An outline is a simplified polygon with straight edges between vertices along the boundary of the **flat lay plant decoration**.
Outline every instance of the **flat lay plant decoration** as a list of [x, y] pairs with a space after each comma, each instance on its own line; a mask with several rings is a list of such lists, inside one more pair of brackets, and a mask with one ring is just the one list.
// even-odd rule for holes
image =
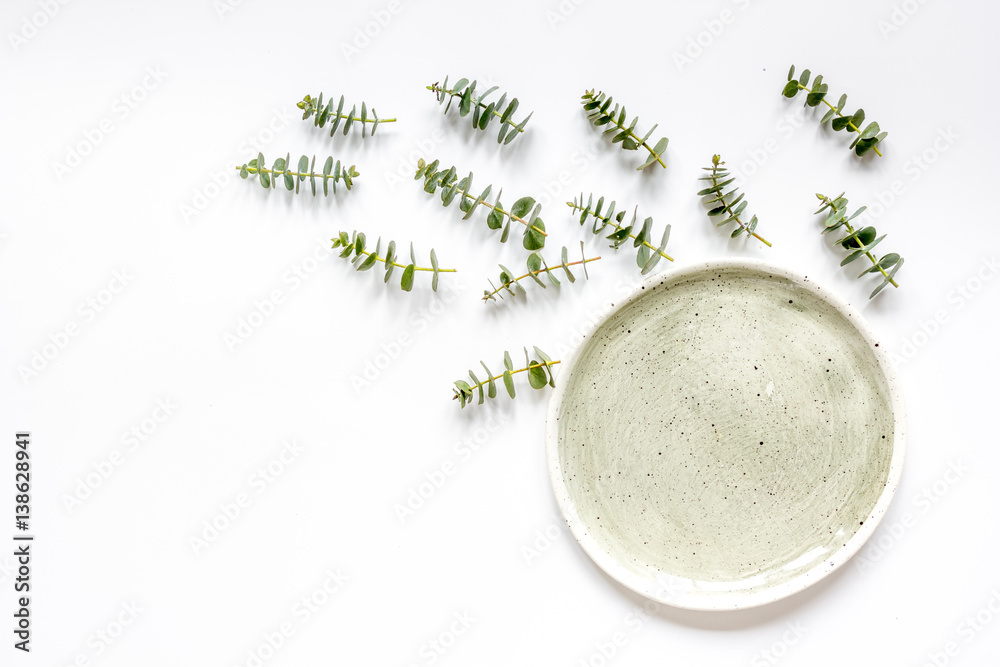
[[501, 380], [505, 390], [512, 400], [515, 396], [514, 375], [524, 372], [528, 374], [529, 384], [533, 389], [540, 389], [547, 385], [554, 387], [555, 383], [551, 367], [562, 362], [551, 360], [539, 347], [533, 347], [536, 359], [530, 357], [526, 348], [524, 349], [525, 363], [523, 367], [515, 368], [509, 353], [504, 351], [504, 371], [498, 375], [494, 375], [484, 362], [480, 362], [486, 374], [486, 380], [480, 380], [472, 369], [467, 371], [472, 383], [462, 380], [454, 381], [453, 399], [459, 401], [462, 408], [471, 403], [475, 395], [478, 404], [482, 405], [487, 397], [493, 400], [497, 395], [497, 380]]
[[710, 181], [711, 185], [701, 190], [696, 194], [708, 198], [705, 203], [711, 207], [707, 214], [711, 217], [726, 216], [714, 224], [720, 226], [730, 223], [736, 223], [737, 227], [731, 232], [731, 237], [735, 238], [743, 234], [754, 237], [769, 247], [772, 244], [755, 232], [758, 222], [757, 215], [753, 216], [749, 221], [745, 221], [744, 211], [748, 205], [743, 193], [739, 193], [739, 189], [734, 186], [726, 190], [735, 180], [724, 167], [725, 163], [717, 153], [712, 159], [712, 166], [701, 168], [712, 173], [699, 179], [703, 181]]
[[816, 197], [823, 203], [816, 213], [829, 212], [824, 222], [823, 234], [842, 228], [847, 235], [835, 242], [851, 252], [840, 264], [844, 266], [862, 257], [866, 257], [872, 265], [857, 276], [860, 278], [871, 273], [881, 274], [883, 280], [868, 297], [872, 299], [888, 285], [899, 287], [894, 277], [903, 264], [903, 259], [898, 253], [888, 253], [877, 259], [870, 251], [884, 239], [886, 235], [878, 236], [874, 226], [868, 226], [856, 230], [850, 221], [858, 217], [867, 207], [861, 207], [848, 217], [845, 211], [849, 200], [841, 194], [833, 199], [817, 192]]
[[602, 134], [611, 136], [612, 143], [620, 143], [623, 150], [637, 150], [641, 147], [646, 149], [651, 155], [637, 168], [638, 172], [655, 163], [665, 168], [665, 163], [662, 158], [669, 141], [667, 137], [661, 137], [652, 148], [647, 142], [658, 125], [654, 124], [644, 136], [639, 137], [635, 130], [639, 117], [634, 117], [629, 125], [625, 107], [613, 103], [613, 98], [604, 93], [587, 90], [581, 97], [581, 102], [588, 117], [596, 127], [606, 127]]
[[381, 238], [378, 239], [374, 249], [367, 249], [365, 233], [355, 231], [350, 234], [342, 230], [332, 241], [332, 248], [342, 248], [339, 256], [351, 262], [359, 272], [370, 270], [380, 263], [384, 269], [384, 282], [388, 283], [395, 269], [402, 269], [400, 286], [402, 290], [408, 292], [412, 290], [416, 272], [430, 272], [432, 276], [431, 286], [433, 291], [437, 291], [439, 273], [454, 273], [457, 269], [443, 269], [439, 267], [435, 250], [431, 248], [430, 257], [431, 267], [418, 267], [412, 242], [410, 244], [410, 263], [398, 263], [395, 241], [390, 241], [384, 255], [381, 255]]
[[593, 217], [592, 233], [599, 236], [610, 227], [611, 231], [605, 238], [611, 241], [611, 247], [618, 249], [631, 239], [633, 247], [638, 248], [636, 260], [643, 276], [653, 270], [662, 257], [670, 261], [675, 260], [664, 252], [670, 235], [670, 224], [666, 225], [659, 246], [650, 243], [653, 221], [652, 217], [646, 217], [638, 233], [634, 233], [638, 218], [636, 206], [630, 222], [624, 223], [626, 213], [625, 208], [615, 213], [616, 202], [612, 201], [604, 210], [605, 197], [600, 197], [594, 206], [592, 193], [584, 206], [582, 192], [580, 196], [567, 204], [574, 212], [580, 211], [579, 221], [581, 225], [585, 225], [588, 217]]
[[373, 106], [370, 114], [366, 103], [362, 102], [360, 114], [358, 116], [356, 106], [352, 106], [350, 112], [344, 113], [345, 99], [342, 94], [335, 109], [332, 96], [324, 106], [323, 102], [323, 92], [316, 99], [307, 94], [303, 100], [297, 103], [298, 108], [303, 110], [303, 121], [313, 117], [313, 122], [316, 127], [323, 128], [330, 122], [330, 136], [334, 136], [338, 128], [342, 126], [342, 134], [347, 135], [352, 127], [360, 125], [362, 137], [366, 136], [366, 128], [370, 123], [371, 127], [370, 134], [374, 135], [379, 124], [396, 122], [396, 118], [380, 119]]
[[521, 223], [525, 228], [522, 241], [523, 247], [528, 250], [538, 250], [544, 247], [546, 236], [544, 221], [539, 217], [541, 206], [531, 197], [523, 197], [515, 201], [510, 209], [505, 209], [500, 200], [502, 187], [498, 192], [492, 204], [488, 200], [493, 186], [489, 185], [477, 196], [472, 193], [473, 172], [459, 180], [456, 167], [452, 166], [447, 169], [439, 169], [439, 161], [435, 160], [428, 164], [422, 158], [418, 160], [415, 180], [424, 179], [424, 191], [433, 194], [440, 187], [442, 204], [445, 208], [457, 200], [461, 211], [465, 213], [463, 220], [470, 219], [481, 204], [490, 210], [485, 221], [490, 230], [502, 230], [500, 239], [501, 243], [505, 243], [509, 235], [512, 220]]
[[271, 168], [266, 168], [266, 160], [261, 152], [256, 158], [243, 165], [235, 168], [240, 172], [241, 178], [246, 179], [255, 174], [259, 182], [266, 190], [277, 186], [277, 181], [280, 176], [287, 190], [297, 193], [300, 191], [300, 184], [308, 178], [313, 196], [317, 194], [316, 180], [321, 179], [323, 195], [328, 195], [331, 189], [336, 192], [338, 182], [342, 182], [348, 191], [353, 186], [353, 179], [359, 176], [354, 165], [343, 168], [340, 161], [328, 156], [320, 173], [315, 170], [315, 155], [310, 162], [309, 156], [302, 155], [298, 161], [297, 169], [290, 169], [290, 156], [276, 159]]
[[809, 86], [811, 73], [808, 69], [804, 70], [799, 78], [795, 78], [795, 67], [793, 64], [788, 73], [787, 81], [782, 92], [785, 97], [793, 98], [801, 91], [806, 91], [805, 106], [814, 107], [823, 102], [829, 109], [820, 121], [821, 125], [831, 121], [831, 128], [836, 131], [848, 130], [857, 134], [850, 146], [859, 157], [870, 150], [882, 157], [877, 145], [886, 138], [887, 133], [880, 130], [878, 123], [873, 121], [863, 128], [865, 117], [864, 109], [860, 109], [849, 115], [843, 113], [848, 95], [843, 94], [835, 107], [826, 98], [828, 85], [823, 82], [822, 74], [816, 77]]
[[586, 267], [587, 263], [600, 260], [601, 257], [587, 258], [583, 252], [583, 242], [581, 242], [581, 259], [569, 263], [568, 256], [568, 249], [563, 245], [561, 253], [561, 262], [551, 268], [538, 251], [534, 252], [529, 255], [526, 261], [528, 272], [520, 276], [515, 276], [514, 272], [502, 265], [498, 265], [501, 270], [499, 277], [499, 288], [490, 281], [492, 290], [484, 290], [483, 301], [496, 301], [498, 297], [503, 300], [505, 291], [512, 295], [526, 292], [521, 284], [522, 280], [531, 279], [543, 288], [547, 287], [545, 283], [539, 276], [543, 274], [554, 287], [561, 284], [555, 273], [560, 269], [564, 272], [565, 278], [572, 284], [577, 279], [568, 267], [579, 266], [583, 269], [584, 277], [589, 278]]
[[446, 76], [443, 83], [436, 82], [426, 88], [434, 93], [440, 105], [446, 103], [443, 113], [447, 114], [452, 102], [457, 100], [460, 116], [465, 117], [472, 113], [472, 127], [484, 132], [493, 121], [499, 119], [500, 125], [497, 142], [505, 145], [511, 143], [523, 130], [532, 114], [531, 112], [519, 122], [515, 122], [513, 117], [519, 106], [518, 98], [513, 98], [508, 104], [506, 92], [493, 102], [486, 101], [499, 87], [493, 86], [481, 93], [477, 93], [476, 88], [478, 84], [475, 80], [470, 83], [467, 78], [461, 78], [449, 89], [448, 84], [448, 77]]

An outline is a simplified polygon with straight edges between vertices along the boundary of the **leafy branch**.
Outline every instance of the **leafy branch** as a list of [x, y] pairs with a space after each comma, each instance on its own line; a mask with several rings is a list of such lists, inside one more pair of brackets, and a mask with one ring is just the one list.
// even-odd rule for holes
[[593, 207], [593, 194], [589, 195], [586, 205], [583, 204], [583, 193], [572, 202], [565, 202], [574, 211], [581, 211], [580, 220], [581, 225], [586, 224], [587, 216], [592, 216], [594, 220], [592, 230], [594, 234], [601, 234], [608, 226], [612, 228], [611, 233], [605, 238], [611, 241], [611, 247], [618, 249], [629, 239], [633, 240], [633, 247], [638, 247], [637, 262], [643, 275], [649, 273], [658, 263], [661, 257], [674, 262], [664, 251], [668, 241], [671, 227], [667, 224], [659, 246], [654, 246], [650, 242], [653, 219], [647, 216], [638, 234], [633, 233], [637, 220], [637, 206], [629, 223], [623, 226], [626, 213], [625, 208], [615, 214], [616, 202], [612, 201], [602, 215], [605, 200], [603, 196], [599, 198], [595, 207]]
[[729, 172], [723, 167], [725, 163], [717, 153], [712, 157], [712, 167], [706, 167], [702, 170], [711, 171], [711, 175], [699, 178], [699, 180], [710, 180], [712, 185], [699, 191], [698, 196], [713, 196], [705, 202], [710, 205], [717, 204], [708, 211], [708, 215], [713, 217], [728, 214], [726, 218], [715, 224], [720, 226], [730, 222], [736, 222], [739, 227], [732, 232], [731, 237], [735, 238], [744, 233], [757, 239], [769, 247], [772, 244], [755, 232], [758, 221], [756, 214], [747, 223], [739, 218], [748, 205], [743, 193], [731, 198], [740, 190], [735, 186], [727, 192], [723, 192], [724, 188], [735, 181], [735, 177], [731, 177]]
[[497, 380], [501, 380], [509, 396], [513, 399], [516, 395], [512, 376], [524, 372], [528, 373], [529, 385], [534, 389], [540, 389], [547, 385], [555, 387], [554, 377], [550, 368], [562, 362], [552, 360], [537, 346], [532, 348], [538, 359], [531, 359], [525, 347], [525, 366], [515, 369], [508, 351], [504, 352], [504, 373], [495, 376], [484, 362], [480, 362], [486, 373], [487, 380], [480, 381], [472, 370], [468, 371], [472, 384], [462, 380], [454, 381], [453, 398], [459, 400], [462, 408], [472, 402], [474, 394], [478, 394], [478, 404], [483, 404], [486, 397], [493, 399], [497, 394]]
[[315, 172], [315, 155], [311, 160], [303, 154], [299, 159], [297, 170], [289, 169], [290, 155], [286, 154], [286, 158], [277, 158], [270, 169], [266, 168], [266, 160], [261, 152], [256, 158], [243, 165], [235, 168], [240, 172], [241, 178], [246, 179], [252, 174], [256, 174], [261, 185], [265, 188], [275, 187], [279, 176], [283, 178], [286, 189], [298, 193], [300, 184], [309, 178], [312, 194], [316, 195], [316, 179], [321, 177], [324, 196], [329, 194], [329, 185], [332, 180], [333, 191], [336, 192], [337, 182], [341, 180], [349, 191], [353, 184], [353, 179], [359, 175], [354, 166], [343, 167], [338, 159], [335, 163], [333, 157], [327, 157], [322, 172]]
[[342, 133], [346, 136], [355, 123], [360, 123], [362, 136], [365, 136], [367, 124], [371, 123], [371, 134], [374, 135], [379, 123], [396, 122], [396, 118], [380, 119], [373, 106], [369, 117], [366, 103], [362, 101], [360, 117], [356, 115], [356, 105], [352, 106], [350, 112], [344, 114], [345, 99], [342, 94], [335, 109], [332, 96], [324, 106], [322, 92], [316, 99], [307, 94], [296, 106], [304, 111], [302, 118], [304, 120], [314, 116], [314, 125], [323, 129], [328, 122], [332, 122], [330, 136], [334, 135], [342, 120], [344, 123]]
[[887, 132], [881, 132], [878, 123], [873, 121], [861, 130], [866, 115], [860, 107], [852, 116], [842, 113], [847, 100], [847, 95], [843, 94], [835, 106], [825, 99], [829, 86], [822, 81], [822, 75], [817, 76], [809, 88], [810, 73], [808, 69], [804, 70], [799, 78], [795, 79], [795, 68], [793, 64], [788, 73], [788, 80], [783, 90], [783, 95], [789, 98], [795, 97], [801, 89], [807, 91], [805, 105], [813, 107], [823, 102], [829, 109], [820, 121], [821, 125], [832, 120], [831, 126], [834, 131], [849, 129], [858, 135], [850, 145], [859, 157], [872, 149], [877, 155], [883, 156], [876, 146], [887, 137]]
[[842, 194], [832, 199], [817, 192], [816, 197], [822, 201], [822, 205], [816, 212], [830, 211], [824, 223], [825, 227], [823, 233], [829, 233], [842, 226], [848, 234], [837, 241], [844, 249], [853, 251], [840, 264], [844, 266], [863, 256], [867, 257], [873, 265], [857, 276], [860, 278], [869, 273], [880, 273], [884, 279], [869, 296], [871, 300], [887, 285], [898, 287], [894, 277], [905, 261], [896, 253], [888, 253], [877, 260], [871, 251], [876, 245], [884, 239], [885, 235], [876, 237], [877, 233], [873, 225], [857, 230], [849, 222], [859, 216], [867, 207], [861, 207], [849, 216], [845, 215], [848, 201]]
[[507, 94], [503, 93], [497, 101], [487, 103], [485, 99], [499, 88], [494, 85], [481, 94], [476, 94], [477, 81], [470, 82], [465, 78], [459, 79], [452, 88], [448, 88], [448, 77], [446, 76], [442, 85], [436, 82], [426, 88], [434, 92], [439, 104], [447, 103], [443, 112], [447, 113], [452, 102], [458, 97], [460, 116], [465, 117], [472, 111], [472, 127], [479, 130], [485, 130], [494, 119], [500, 118], [500, 129], [497, 139], [498, 143], [508, 144], [523, 131], [532, 114], [531, 112], [519, 123], [515, 123], [512, 117], [519, 104], [517, 98], [513, 98], [505, 107]]
[[639, 117], [633, 118], [631, 124], [626, 127], [626, 109], [616, 103], [612, 109], [613, 98], [602, 92], [595, 93], [593, 89], [582, 94], [582, 103], [589, 119], [598, 127], [605, 125], [609, 125], [608, 129], [604, 130], [603, 135], [613, 134], [612, 143], [621, 143], [624, 150], [637, 150], [640, 146], [649, 151], [650, 156], [637, 170], [642, 170], [654, 163], [659, 163], [661, 167], [667, 167], [661, 157], [667, 148], [668, 138], [663, 137], [651, 148], [647, 141], [657, 127], [656, 123], [641, 139], [634, 131]]
[[513, 295], [525, 292], [519, 281], [530, 277], [544, 289], [547, 285], [538, 276], [544, 273], [550, 282], [555, 286], [562, 284], [554, 274], [554, 270], [561, 269], [566, 273], [566, 278], [570, 283], [574, 283], [576, 279], [568, 267], [580, 265], [583, 269], [585, 278], [589, 278], [586, 267], [586, 263], [598, 260], [602, 257], [587, 258], [583, 252], [583, 242], [581, 242], [581, 260], [568, 262], [568, 249], [564, 246], [561, 252], [561, 263], [552, 268], [546, 263], [539, 252], [534, 252], [530, 254], [526, 261], [528, 272], [518, 277], [514, 277], [514, 272], [499, 264], [501, 271], [499, 278], [500, 287], [496, 287], [491, 280], [492, 291], [486, 290], [483, 297], [484, 301], [492, 300], [496, 301], [498, 295], [502, 300], [504, 290]]
[[387, 283], [396, 267], [402, 269], [401, 288], [408, 292], [412, 290], [415, 271], [432, 272], [432, 290], [437, 291], [439, 273], [454, 273], [457, 269], [443, 269], [439, 267], [436, 253], [433, 248], [430, 253], [431, 267], [418, 267], [412, 242], [410, 246], [410, 263], [406, 264], [399, 263], [395, 250], [396, 246], [395, 241], [390, 241], [384, 256], [380, 255], [381, 249], [381, 238], [378, 239], [374, 250], [366, 249], [366, 238], [364, 233], [355, 231], [349, 235], [341, 230], [338, 236], [332, 239], [332, 248], [342, 248], [339, 257], [348, 258], [358, 271], [367, 271], [380, 263], [384, 265], [384, 282]]
[[488, 227], [492, 230], [502, 229], [500, 241], [505, 243], [509, 235], [510, 221], [514, 220], [524, 225], [523, 247], [528, 250], [537, 250], [544, 247], [546, 235], [545, 226], [539, 215], [542, 206], [531, 197], [523, 197], [517, 200], [509, 210], [504, 209], [500, 201], [501, 187], [493, 203], [486, 201], [492, 190], [492, 185], [488, 185], [479, 196], [470, 193], [473, 177], [473, 172], [458, 180], [456, 167], [452, 166], [446, 170], [438, 169], [440, 161], [436, 160], [428, 164], [422, 158], [418, 160], [415, 180], [424, 179], [424, 191], [432, 194], [441, 186], [442, 205], [446, 207], [459, 197], [459, 207], [465, 214], [463, 219], [471, 218], [478, 206], [483, 205], [490, 209], [486, 222]]

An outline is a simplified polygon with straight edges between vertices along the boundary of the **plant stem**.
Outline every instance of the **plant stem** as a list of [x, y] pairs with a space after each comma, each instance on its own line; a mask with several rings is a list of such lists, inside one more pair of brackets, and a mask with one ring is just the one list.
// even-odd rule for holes
[[[895, 287], [900, 286], [886, 272], [881, 266], [876, 258], [872, 254], [870, 251], [866, 251], [865, 254], [889, 283]], [[855, 235], [855, 230], [845, 216], [844, 225], [849, 233], [849, 235]], [[830, 204], [832, 207], [832, 201], [824, 195], [824, 204]], [[854, 243], [860, 243], [860, 240], [856, 236], [853, 240]], [[854, 249], [860, 249], [864, 245], [859, 245]]]
[[[311, 172], [299, 172], [288, 170], [279, 171], [275, 172], [274, 170], [265, 168], [246, 166], [248, 174], [254, 174], [262, 172], [273, 175], [289, 175], [294, 177], [311, 178], [324, 178], [338, 180], [333, 174], [326, 175], [322, 173]], [[242, 171], [243, 166], [237, 166], [236, 171]], [[341, 174], [346, 173], [347, 169], [343, 169]], [[339, 180], [343, 180], [343, 176], [339, 175]], [[272, 185], [276, 180], [272, 178]]]
[[[518, 216], [516, 216], [500, 207], [483, 200], [481, 204], [523, 224], [533, 230], [546, 237], [549, 235], [546, 232]], [[463, 200], [467, 198], [474, 201], [478, 198], [470, 193], [460, 192], [458, 194], [463, 195]], [[445, 183], [441, 179], [440, 184], [441, 187], [451, 187], [451, 184]]]
[[[359, 117], [348, 115], [337, 114], [334, 112], [335, 116], [348, 122], [362, 122], [362, 119]], [[370, 118], [366, 118], [363, 122], [366, 123], [373, 123], [377, 121], [379, 123], [397, 122], [397, 118], [385, 118], [387, 119], [380, 118], [376, 119]]]
[[[835, 108], [836, 107], [829, 102], [824, 94], [824, 96], [821, 101], [826, 104], [829, 108], [834, 110], [841, 119], [847, 117]], [[859, 134], [862, 134], [862, 130], [858, 128], [848, 120], [848, 127]], [[806, 90], [807, 92], [811, 92], [809, 88], [798, 83], [797, 82], [798, 90]], [[878, 150], [877, 145], [871, 147], [878, 156], [882, 157], [882, 153]]]
[[[631, 138], [653, 155], [658, 163], [664, 168], [667, 167], [659, 155], [656, 155], [655, 151], [649, 146], [645, 140], [641, 140], [632, 130], [619, 123], [618, 119], [615, 115], [606, 113], [602, 111], [601, 114], [609, 118], [611, 123], [621, 130], [625, 130]], [[594, 91], [587, 91], [591, 101], [596, 101], [594, 97], [590, 94]]]
[[[603, 217], [592, 212], [588, 214], [591, 215], [595, 218], [613, 225], [616, 231], [620, 231], [622, 228], [616, 219], [613, 223], [610, 217], [611, 216]], [[651, 244], [647, 241], [643, 240], [642, 244], [663, 257], [671, 261], [674, 261], [674, 259]], [[566, 204], [574, 210], [584, 210], [585, 207], [577, 205], [571, 202], [566, 202]], [[627, 237], [634, 240], [638, 237], [630, 233]]]
[[[414, 265], [414, 271], [436, 271], [432, 268], [422, 267]], [[435, 270], [439, 273], [446, 273], [457, 272], [457, 269], [443, 269], [439, 268]], [[402, 269], [405, 269], [408, 265], [400, 264], [394, 261], [390, 261], [389, 264]], [[385, 263], [385, 258], [376, 254], [376, 263]], [[362, 250], [361, 254], [368, 256], [374, 254], [372, 251]]]
[[[462, 97], [463, 93], [455, 92], [454, 89], [449, 90], [442, 87], [436, 83], [425, 87], [428, 89], [436, 93], [441, 93], [450, 95], [453, 97]], [[484, 104], [481, 100], [482, 96], [475, 100], [476, 105], [485, 111], [489, 108], [487, 104]], [[494, 117], [502, 118], [502, 113], [498, 112], [496, 106], [491, 112]], [[525, 129], [521, 128], [518, 128], [516, 124], [511, 124], [511, 128], [523, 133]]]
[[[561, 363], [560, 359], [546, 363], [540, 363], [534, 364], [515, 370], [508, 372], [512, 375], [522, 372], [528, 371], [535, 368], [546, 367], [550, 367]], [[486, 380], [470, 386], [470, 390], [474, 391], [490, 383], [503, 378], [503, 373], [497, 376], [493, 376]], [[453, 400], [458, 399], [459, 395], [457, 393], [453, 396]]]
[[[529, 272], [521, 276], [514, 278], [495, 289], [487, 295], [482, 296], [484, 301], [490, 300], [491, 297], [497, 295], [505, 288], [509, 288], [509, 285], [518, 283], [521, 280], [532, 276], [536, 276], [542, 273], [548, 273], [556, 269], [544, 266], [537, 270]], [[585, 264], [594, 261], [601, 260], [600, 256], [593, 258], [586, 258], [577, 261], [564, 264], [559, 264], [554, 268], [566, 267]]]
[[[724, 207], [724, 208], [739, 225], [751, 235], [769, 247], [773, 245], [765, 239], [754, 232], [749, 230], [745, 224], [734, 213], [729, 203], [725, 201], [721, 188], [718, 192], [718, 197]], [[718, 169], [718, 165], [713, 165], [712, 180], [714, 186], [718, 186], [718, 182], [716, 174]]]

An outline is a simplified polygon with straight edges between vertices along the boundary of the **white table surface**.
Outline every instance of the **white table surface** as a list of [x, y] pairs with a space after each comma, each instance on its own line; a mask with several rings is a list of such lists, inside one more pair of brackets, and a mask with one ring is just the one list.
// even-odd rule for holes
[[[0, 256], [2, 327], [3, 515], [13, 514], [14, 432], [32, 433], [32, 653], [13, 649], [14, 547], [0, 549], [1, 663], [16, 665], [463, 665], [695, 665], [993, 664], [1000, 652], [1000, 525], [997, 518], [997, 226], [992, 199], [998, 173], [995, 2], [698, 3], [458, 2], [265, 3], [258, 0], [153, 3], [18, 1], [4, 3]], [[563, 202], [581, 191], [602, 193], [674, 227], [669, 249], [680, 265], [721, 257], [757, 257], [807, 274], [859, 308], [897, 361], [910, 418], [902, 486], [885, 520], [860, 556], [804, 593], [764, 607], [730, 614], [653, 609], [600, 572], [564, 528], [548, 480], [542, 433], [548, 393], [519, 384], [518, 400], [459, 410], [449, 386], [480, 360], [499, 367], [503, 350], [535, 345], [561, 356], [587, 321], [621, 295], [638, 275], [629, 250], [614, 254], [574, 222]], [[507, 200], [530, 193], [542, 200], [551, 242], [603, 254], [589, 280], [494, 306], [477, 300], [498, 262], [523, 266], [520, 244], [499, 245], [478, 214], [472, 222], [428, 196], [410, 177], [418, 153], [476, 172], [476, 184], [502, 186]], [[882, 204], [871, 220], [888, 236], [882, 247], [905, 255], [899, 288], [868, 303], [872, 283], [838, 267], [843, 255], [822, 236], [813, 193], [845, 191], [853, 206]], [[433, 295], [423, 277], [408, 295], [326, 253], [331, 235], [355, 228], [416, 247], [461, 270]], [[825, 75], [834, 101], [844, 91], [889, 133], [882, 158], [857, 160], [844, 133], [832, 133], [780, 92], [792, 62]], [[425, 86], [447, 75], [497, 83], [535, 113], [524, 136], [505, 148], [452, 112], [444, 116]], [[259, 148], [267, 155], [335, 155], [362, 172], [353, 191], [324, 199], [241, 183], [234, 169]], [[591, 86], [608, 91], [670, 139], [666, 170], [633, 171], [641, 156], [606, 145], [584, 118], [578, 95]], [[709, 224], [694, 181], [715, 151], [741, 170], [741, 184], [773, 249], [729, 237]], [[295, 102], [322, 90], [400, 118], [371, 138], [331, 136], [300, 120]], [[227, 338], [258, 305], [278, 297], [272, 313], [239, 345]], [[420, 507], [401, 518], [399, 508], [429, 478], [439, 482]]]

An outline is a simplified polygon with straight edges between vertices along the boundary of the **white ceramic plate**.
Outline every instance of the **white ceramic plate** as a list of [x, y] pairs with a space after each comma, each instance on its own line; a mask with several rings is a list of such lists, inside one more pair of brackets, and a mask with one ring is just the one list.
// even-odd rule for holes
[[868, 539], [885, 512], [899, 480], [904, 453], [905, 417], [899, 386], [886, 355], [857, 311], [807, 278], [760, 262], [740, 259], [715, 261], [652, 277], [604, 318], [566, 361], [549, 404], [546, 431], [548, 461], [556, 498], [574, 536], [597, 565], [625, 586], [654, 600], [689, 609], [740, 609], [771, 602], [804, 589], [846, 562]]

